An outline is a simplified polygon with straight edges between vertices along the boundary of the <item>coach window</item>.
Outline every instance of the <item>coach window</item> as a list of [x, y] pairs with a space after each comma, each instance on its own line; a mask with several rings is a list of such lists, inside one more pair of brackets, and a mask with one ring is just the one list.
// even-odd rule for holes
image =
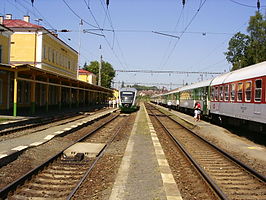
[[224, 87], [222, 86], [220, 86], [219, 91], [219, 101], [223, 101], [224, 96], [223, 91], [224, 93]]
[[214, 94], [215, 88], [213, 87], [211, 87], [211, 101], [214, 101]]
[[255, 83], [255, 101], [257, 102], [261, 102], [262, 88], [262, 80], [260, 79], [258, 80], [256, 80]]
[[230, 99], [231, 101], [235, 101], [235, 84], [230, 84]]
[[224, 100], [227, 101], [229, 100], [229, 86], [227, 85], [225, 85], [224, 90]]
[[238, 83], [237, 90], [237, 101], [242, 101], [243, 91], [243, 83]]
[[245, 100], [246, 102], [250, 102], [251, 100], [251, 88], [252, 84], [251, 81], [247, 81], [249, 82], [245, 82]]
[[215, 96], [215, 101], [218, 101], [218, 86], [216, 86], [215, 89], [215, 95], [214, 98]]

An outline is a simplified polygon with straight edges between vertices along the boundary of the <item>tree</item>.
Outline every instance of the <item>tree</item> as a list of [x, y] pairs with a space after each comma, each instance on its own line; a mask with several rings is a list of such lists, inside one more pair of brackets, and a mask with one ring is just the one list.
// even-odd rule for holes
[[247, 30], [250, 34], [251, 41], [248, 50], [248, 54], [251, 55], [252, 61], [255, 64], [266, 60], [266, 16], [263, 17], [260, 12], [256, 12], [256, 15], [250, 17], [249, 25], [247, 29]]
[[229, 43], [228, 52], [225, 53], [227, 61], [231, 63], [232, 63], [233, 67], [232, 70], [235, 70], [248, 65], [247, 58], [247, 49], [249, 45], [250, 41], [250, 37], [247, 35], [238, 32], [230, 39]]
[[[101, 86], [108, 88], [111, 88], [111, 84], [113, 79], [115, 76], [115, 71], [110, 63], [102, 61], [101, 76]], [[99, 62], [97, 61], [94, 61], [90, 62], [90, 65], [85, 66], [84, 69], [94, 73], [97, 77], [97, 81], [98, 83], [99, 71]]]
[[265, 15], [264, 18], [260, 12], [256, 12], [255, 16], [250, 17], [249, 25], [247, 28], [248, 35], [243, 34], [239, 32], [232, 37], [229, 42], [228, 51], [225, 53], [227, 61], [233, 65], [232, 70], [234, 70], [254, 64], [261, 62], [266, 60], [266, 24]]

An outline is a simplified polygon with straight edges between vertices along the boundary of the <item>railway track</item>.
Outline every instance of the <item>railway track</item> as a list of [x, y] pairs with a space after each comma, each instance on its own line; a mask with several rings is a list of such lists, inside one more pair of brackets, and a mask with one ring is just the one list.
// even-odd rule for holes
[[[72, 144], [70, 146], [78, 142], [96, 142], [105, 143], [103, 148], [96, 157], [89, 157], [85, 154], [79, 153], [74, 156], [66, 156], [64, 152], [67, 148], [62, 151], [45, 162], [18, 179], [1, 190], [0, 191], [0, 197], [4, 198], [13, 199], [45, 198], [56, 199], [70, 199], [74, 194], [93, 168], [117, 135], [123, 128], [128, 118], [122, 118], [117, 114], [116, 114], [106, 122], [95, 128], [82, 137], [77, 140]], [[115, 121], [113, 120], [120, 120], [117, 127], [110, 132], [109, 128], [103, 136], [101, 135], [98, 139], [92, 138], [97, 136], [99, 131], [103, 130], [107, 124]]]
[[266, 181], [265, 177], [228, 154], [212, 144], [196, 135], [189, 130], [184, 128], [171, 118], [169, 116], [146, 104], [147, 108], [151, 116], [156, 118], [157, 121], [169, 135], [169, 136], [178, 147], [189, 160], [214, 191], [220, 199], [248, 199], [252, 200], [259, 199], [266, 199]]

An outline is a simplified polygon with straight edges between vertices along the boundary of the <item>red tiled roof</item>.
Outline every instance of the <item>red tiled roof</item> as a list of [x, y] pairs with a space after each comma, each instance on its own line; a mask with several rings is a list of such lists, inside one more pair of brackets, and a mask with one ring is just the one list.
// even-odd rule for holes
[[82, 69], [79, 69], [79, 74], [91, 74], [92, 72]]
[[8, 27], [9, 28], [42, 28], [44, 27], [34, 24], [21, 20], [17, 19], [13, 20], [9, 20], [5, 19], [3, 22], [4, 26]]

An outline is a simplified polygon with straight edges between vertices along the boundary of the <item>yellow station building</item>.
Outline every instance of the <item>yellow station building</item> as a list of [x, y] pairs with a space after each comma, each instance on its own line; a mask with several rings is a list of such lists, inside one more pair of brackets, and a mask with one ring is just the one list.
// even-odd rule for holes
[[[9, 14], [4, 17], [0, 17], [0, 23], [4, 30], [0, 42], [1, 46], [10, 46], [10, 50], [0, 50], [4, 61], [9, 65], [2, 65], [0, 74], [5, 73], [5, 78], [1, 78], [0, 81], [8, 80], [7, 91], [0, 90], [7, 95], [6, 102], [1, 103], [0, 109], [3, 111], [13, 109], [13, 115], [17, 116], [17, 109], [22, 111], [29, 110], [29, 106], [32, 114], [37, 109], [43, 109], [47, 111], [51, 108], [57, 108], [96, 104], [103, 104], [112, 93], [112, 90], [105, 88], [86, 82], [78, 80], [78, 52], [65, 43], [55, 34], [41, 26], [30, 23], [30, 17], [25, 15], [23, 19], [12, 19], [12, 15]], [[8, 57], [11, 61], [8, 63]]]
[[72, 78], [77, 78], [78, 53], [73, 49], [57, 37], [57, 35], [52, 33], [43, 27], [41, 26], [30, 23], [30, 17], [25, 15], [23, 20], [15, 19], [13, 20], [11, 15], [7, 15], [4, 21], [4, 25], [8, 27], [14, 31], [11, 41], [11, 51], [10, 60], [11, 64], [15, 65], [28, 64], [35, 67]]
[[[4, 67], [9, 66], [10, 62], [10, 48], [11, 40], [12, 30], [2, 25], [3, 21], [3, 18], [0, 18], [0, 67]], [[8, 106], [9, 97], [10, 97], [8, 90], [8, 84], [10, 84], [10, 79], [8, 79], [8, 72], [4, 71], [0, 71], [0, 109], [10, 109], [6, 106]]]

